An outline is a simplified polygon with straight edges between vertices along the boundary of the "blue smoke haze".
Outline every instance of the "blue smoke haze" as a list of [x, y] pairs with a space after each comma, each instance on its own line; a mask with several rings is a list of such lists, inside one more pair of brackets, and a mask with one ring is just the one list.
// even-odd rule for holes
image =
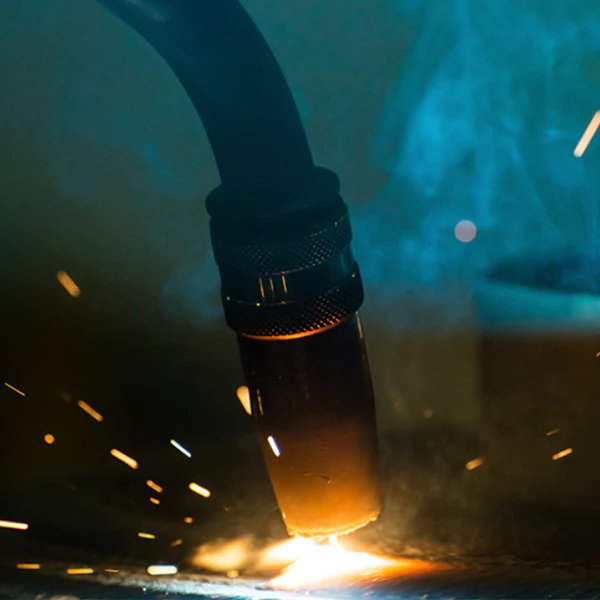
[[[386, 183], [374, 197], [357, 206], [351, 189], [344, 192], [352, 204], [356, 254], [360, 264], [372, 309], [383, 309], [392, 323], [401, 324], [403, 316], [393, 312], [399, 298], [416, 288], [432, 296], [452, 295], [453, 284], [473, 286], [480, 273], [506, 256], [522, 253], [559, 251], [592, 243], [597, 235], [600, 168], [596, 139], [580, 160], [572, 152], [594, 112], [600, 107], [600, 5], [591, 1], [567, 2], [560, 0], [386, 0], [390, 19], [396, 19], [400, 31], [410, 31], [411, 42], [387, 97], [382, 99], [379, 122], [369, 141], [370, 163], [364, 168], [387, 174]], [[128, 87], [115, 91], [115, 101], [102, 108], [95, 103], [96, 91], [107, 83], [101, 70], [66, 84], [63, 75], [57, 76], [66, 88], [53, 119], [53, 154], [64, 190], [76, 201], [92, 201], [94, 187], [103, 173], [77, 156], [78, 144], [95, 143], [107, 153], [119, 152], [128, 158], [126, 176], [140, 189], [133, 199], [152, 236], [167, 248], [175, 242], [187, 257], [164, 288], [164, 302], [172, 313], [182, 313], [206, 323], [220, 318], [217, 271], [207, 246], [207, 232], [197, 223], [184, 224], [176, 215], [208, 192], [203, 171], [210, 160], [206, 148], [197, 154], [197, 131], [190, 127], [191, 112], [181, 115], [172, 111], [182, 93], [173, 82], [172, 98], [166, 93], [162, 95], [153, 118], [127, 101]], [[477, 226], [476, 240], [462, 244], [454, 235], [454, 226], [465, 218]], [[123, 43], [121, 73], [140, 68], [126, 57], [142, 43], [132, 34]], [[310, 93], [294, 91], [305, 119], [310, 119]], [[350, 97], [331, 121], [356, 115]], [[341, 165], [350, 150], [340, 137], [333, 153]], [[170, 148], [163, 148], [159, 140], [174, 140]]]

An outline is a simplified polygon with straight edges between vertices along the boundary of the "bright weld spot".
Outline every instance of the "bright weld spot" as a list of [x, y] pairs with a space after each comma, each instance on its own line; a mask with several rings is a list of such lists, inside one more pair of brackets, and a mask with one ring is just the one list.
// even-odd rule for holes
[[574, 155], [577, 157], [581, 157], [585, 151], [588, 145], [595, 134], [597, 130], [600, 125], [600, 111], [596, 112], [585, 131], [581, 139], [577, 145], [574, 151]]
[[454, 230], [455, 236], [460, 242], [467, 243], [472, 241], [475, 239], [477, 231], [475, 224], [470, 221], [466, 220], [462, 220], [456, 225]]
[[178, 539], [171, 542], [170, 546], [172, 547], [176, 547], [182, 545], [183, 541], [180, 539]]
[[171, 445], [172, 445], [188, 458], [191, 458], [192, 454], [185, 448], [175, 440], [171, 439], [170, 441]]
[[186, 517], [183, 521], [189, 525], [189, 524], [194, 522], [194, 518], [193, 520], [192, 517]]
[[93, 574], [94, 570], [91, 568], [71, 568], [66, 570], [67, 574], [72, 575], [78, 575]]
[[163, 489], [163, 488], [151, 480], [147, 480], [146, 483], [147, 487], [148, 486], [156, 492], [158, 493], [162, 493]]
[[147, 568], [148, 574], [153, 575], [172, 575], [177, 573], [178, 571], [177, 567], [173, 565], [152, 565]]
[[121, 461], [134, 470], [138, 469], [138, 465], [137, 461], [127, 455], [116, 449], [111, 449], [110, 454], [114, 457]]
[[37, 570], [41, 569], [41, 565], [39, 564], [20, 563], [16, 565], [17, 569], [28, 570]]
[[48, 444], [50, 445], [54, 443], [55, 439], [55, 437], [51, 434], [46, 434], [44, 437], [44, 441]]
[[194, 492], [206, 498], [210, 497], [211, 493], [209, 490], [193, 482], [189, 484], [189, 489]]
[[105, 569], [105, 572], [108, 573], [119, 573], [119, 570], [115, 569]]
[[83, 410], [98, 422], [102, 422], [104, 417], [92, 408], [92, 407], [82, 400], [79, 400], [77, 403], [79, 407]]
[[466, 463], [466, 469], [470, 471], [475, 469], [482, 465], [484, 461], [483, 458], [479, 457], [477, 458], [472, 460]]
[[551, 430], [545, 433], [547, 437], [554, 435], [560, 431], [560, 429], [558, 428], [556, 429]]
[[267, 440], [275, 456], [278, 457], [282, 454], [281, 453], [275, 440], [272, 436], [268, 436]]
[[57, 279], [68, 293], [73, 297], [77, 297], [81, 294], [80, 289], [66, 272], [62, 270], [59, 270], [56, 275]]
[[247, 386], [241, 386], [237, 388], [236, 393], [237, 396], [244, 409], [248, 415], [251, 415], [251, 410], [250, 395], [249, 390]]
[[137, 534], [139, 538], [154, 540], [156, 536], [153, 534], [141, 532]]
[[5, 528], [19, 530], [27, 530], [29, 527], [29, 525], [25, 523], [16, 522], [0, 520], [0, 528]]
[[572, 454], [573, 450], [572, 448], [567, 448], [553, 455], [552, 458], [554, 460], [558, 460], [571, 454]]
[[24, 397], [25, 397], [26, 394], [20, 390], [6, 382], [4, 382], [4, 385], [8, 388], [20, 395]]
[[160, 504], [160, 500], [156, 498], [152, 497], [149, 498], [149, 499], [151, 503], [156, 504], [154, 505], [158, 505]]

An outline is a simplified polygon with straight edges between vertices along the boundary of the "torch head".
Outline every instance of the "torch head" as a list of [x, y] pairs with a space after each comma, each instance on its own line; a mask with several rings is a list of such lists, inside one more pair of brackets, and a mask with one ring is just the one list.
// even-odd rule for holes
[[370, 374], [360, 322], [357, 313], [364, 297], [359, 271], [350, 249], [351, 230], [346, 206], [337, 193], [339, 186], [337, 178], [329, 171], [319, 170], [320, 202], [299, 208], [295, 213], [267, 219], [244, 219], [236, 224], [211, 212], [211, 197], [208, 202], [214, 255], [221, 271], [223, 300], [227, 322], [236, 331], [247, 385], [250, 392], [252, 412], [267, 468], [283, 519], [290, 534], [308, 537], [320, 537], [348, 533], [376, 519], [380, 508], [377, 439], [374, 402]]

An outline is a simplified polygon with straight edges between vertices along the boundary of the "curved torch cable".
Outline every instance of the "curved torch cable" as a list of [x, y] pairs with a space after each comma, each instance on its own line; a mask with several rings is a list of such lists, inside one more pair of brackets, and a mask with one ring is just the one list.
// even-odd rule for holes
[[329, 171], [314, 166], [297, 108], [279, 67], [263, 37], [237, 0], [98, 0], [137, 31], [161, 54], [181, 81], [205, 126], [220, 171], [221, 185], [206, 199], [211, 221], [211, 242], [222, 280], [222, 296], [226, 321], [237, 335], [254, 418], [271, 481], [289, 533], [316, 537], [348, 532], [375, 520], [379, 514], [378, 454], [373, 393], [363, 338], [357, 312], [364, 300], [360, 273], [351, 251], [351, 230], [347, 208], [339, 193], [339, 179]]

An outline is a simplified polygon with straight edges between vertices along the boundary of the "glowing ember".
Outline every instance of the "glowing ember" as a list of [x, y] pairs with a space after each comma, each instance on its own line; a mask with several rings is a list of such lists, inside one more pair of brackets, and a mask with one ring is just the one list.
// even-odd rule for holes
[[151, 480], [147, 480], [146, 483], [147, 487], [148, 486], [156, 492], [158, 493], [162, 493], [163, 489], [163, 488]]
[[41, 569], [41, 565], [39, 564], [27, 563], [20, 563], [16, 565], [17, 569], [26, 570], [37, 570]]
[[108, 573], [119, 573], [119, 570], [115, 569], [105, 569], [105, 572]]
[[154, 576], [165, 575], [172, 575], [177, 573], [178, 571], [177, 567], [173, 565], [152, 565], [147, 568], [147, 573]]
[[111, 449], [110, 454], [127, 465], [134, 470], [138, 469], [138, 465], [137, 461], [120, 451], [116, 449]]
[[154, 505], [158, 505], [160, 504], [160, 500], [156, 498], [152, 497], [149, 498], [149, 499], [151, 503], [156, 504]]
[[6, 382], [4, 382], [4, 385], [8, 388], [20, 395], [24, 397], [26, 394], [20, 390]]
[[10, 521], [0, 520], [0, 528], [4, 528], [20, 530], [27, 530], [29, 527], [29, 525], [25, 523], [15, 522]]
[[203, 487], [196, 483], [190, 483], [189, 485], [189, 489], [194, 492], [206, 498], [210, 497], [211, 493], [209, 490]]
[[46, 434], [44, 437], [44, 441], [48, 444], [50, 445], [54, 443], [55, 439], [53, 435], [51, 434]]
[[77, 403], [80, 408], [94, 419], [99, 422], [103, 422], [103, 416], [95, 410], [88, 404], [84, 400], [79, 400]]
[[173, 547], [177, 547], [181, 545], [182, 545], [183, 541], [184, 540], [178, 539], [171, 542], [170, 546]]
[[[361, 552], [353, 552], [343, 548], [333, 535], [330, 545], [320, 545], [310, 540], [303, 540], [310, 545], [310, 551], [305, 552], [304, 556], [285, 568], [281, 574], [271, 580], [268, 585], [272, 588], [289, 590], [300, 589], [312, 589], [320, 587], [371, 581], [402, 574], [405, 575], [433, 569], [438, 567], [425, 562], [412, 560], [402, 560]], [[304, 550], [309, 549], [308, 545], [304, 543]]]
[[137, 534], [138, 536], [139, 537], [145, 539], [154, 540], [156, 536], [153, 534], [141, 532]]
[[484, 462], [483, 458], [479, 457], [477, 458], [472, 460], [468, 462], [467, 462], [465, 466], [467, 470], [473, 470], [477, 468], [483, 464]]
[[81, 294], [80, 289], [66, 272], [62, 270], [59, 270], [56, 275], [57, 279], [69, 294], [73, 297], [77, 297]]
[[188, 458], [191, 458], [192, 455], [191, 452], [181, 445], [180, 443], [173, 439], [170, 440], [171, 445], [172, 445]]
[[185, 516], [184, 521], [186, 524], [190, 524], [193, 523], [193, 518], [191, 517], [186, 517]]

